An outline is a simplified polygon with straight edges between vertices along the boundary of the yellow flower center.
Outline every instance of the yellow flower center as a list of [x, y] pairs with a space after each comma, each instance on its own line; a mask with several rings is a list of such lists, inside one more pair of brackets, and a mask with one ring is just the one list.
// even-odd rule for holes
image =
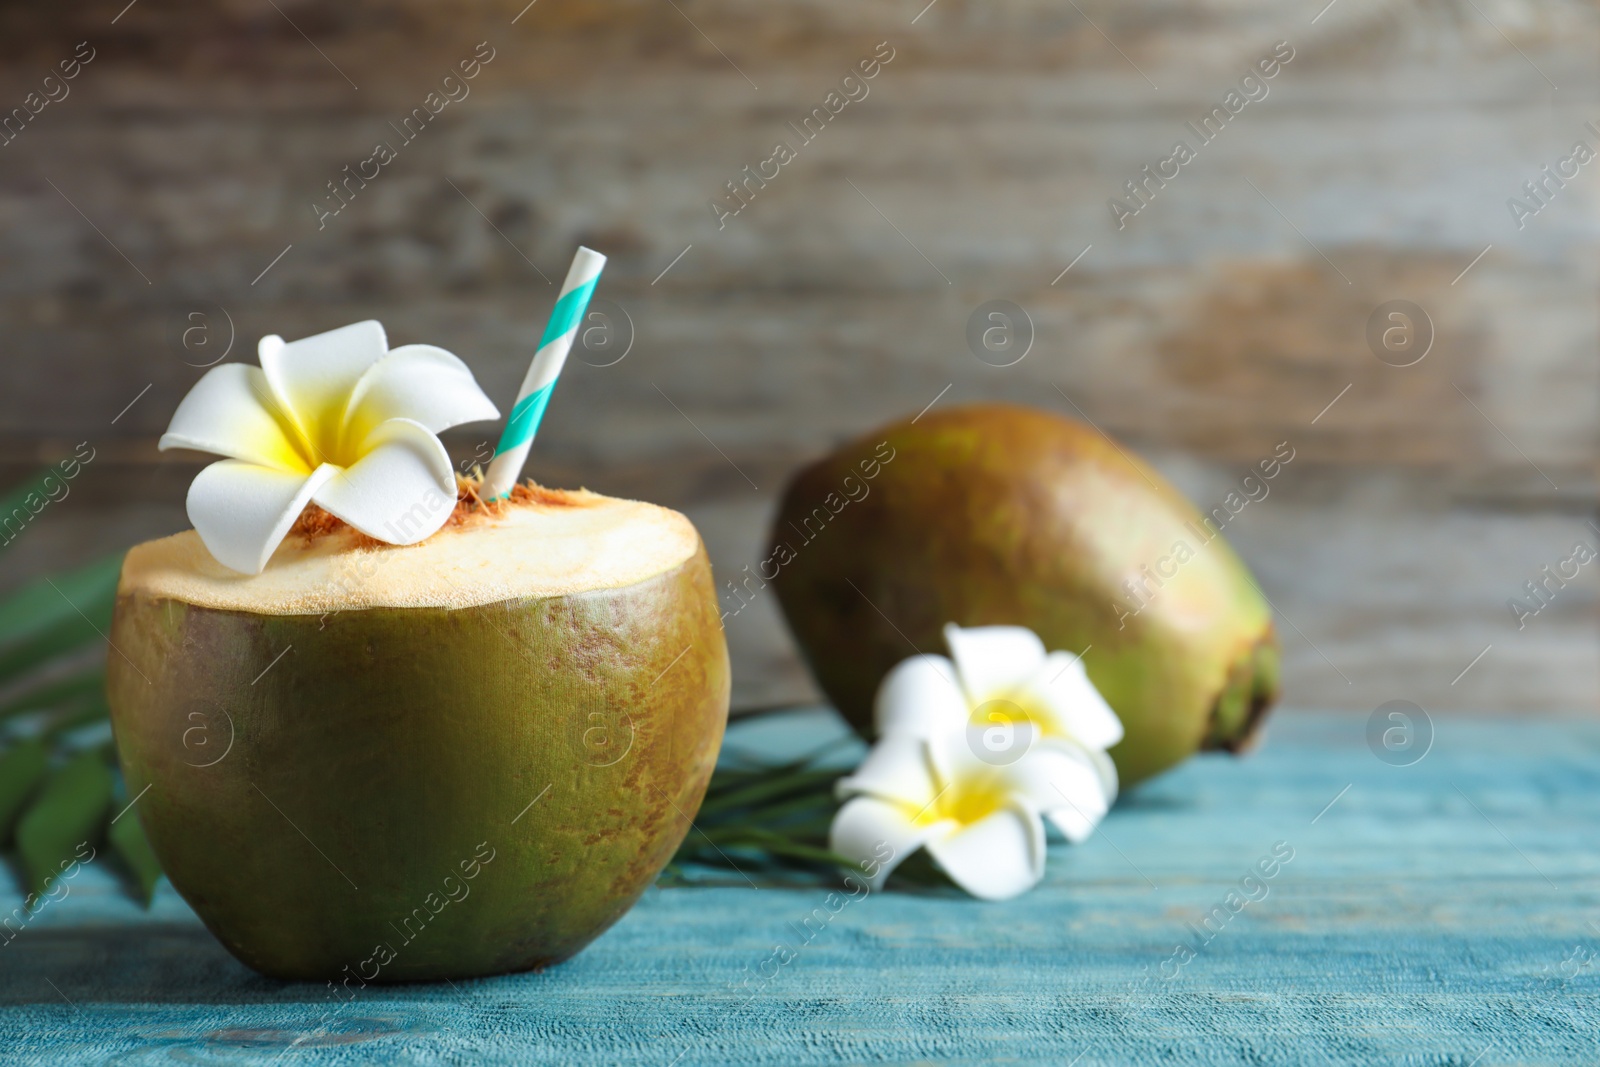
[[300, 417], [299, 424], [279, 407], [274, 400], [268, 406], [307, 473], [325, 463], [347, 468], [354, 465], [362, 457], [354, 442], [347, 440], [342, 423], [342, 407], [329, 406], [326, 410], [311, 413], [310, 418], [304, 413], [297, 413]]
[[947, 820], [953, 820], [964, 825], [974, 824], [1002, 809], [1010, 793], [1001, 775], [994, 772], [983, 772], [952, 782], [925, 808], [915, 815], [914, 822], [921, 827]]
[[966, 825], [975, 823], [993, 814], [1004, 806], [1009, 793], [996, 775], [989, 774], [977, 779], [955, 784], [941, 800], [942, 810], [947, 817]]
[[971, 708], [970, 717], [971, 728], [979, 733], [984, 746], [990, 750], [1014, 744], [1028, 744], [1039, 737], [1066, 736], [1049, 708], [1036, 699], [1022, 693], [1008, 693], [977, 703]]

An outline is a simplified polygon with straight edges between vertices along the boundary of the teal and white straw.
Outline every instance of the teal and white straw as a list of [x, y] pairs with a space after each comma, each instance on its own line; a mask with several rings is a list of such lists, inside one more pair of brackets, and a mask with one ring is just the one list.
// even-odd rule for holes
[[545, 330], [484, 478], [481, 494], [484, 499], [498, 499], [507, 496], [518, 480], [530, 448], [606, 260], [604, 254], [579, 246]]

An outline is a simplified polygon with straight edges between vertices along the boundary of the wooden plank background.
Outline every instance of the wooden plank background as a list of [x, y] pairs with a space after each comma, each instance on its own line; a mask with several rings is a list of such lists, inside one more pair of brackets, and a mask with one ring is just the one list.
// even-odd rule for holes
[[[503, 406], [512, 396], [576, 242], [612, 256], [601, 291], [632, 321], [632, 347], [621, 363], [594, 352], [566, 372], [531, 468], [544, 481], [649, 498], [689, 512], [725, 573], [756, 560], [776, 493], [792, 467], [849, 435], [933, 403], [1005, 398], [1083, 414], [1148, 456], [1205, 507], [1282, 440], [1297, 459], [1229, 530], [1281, 613], [1290, 702], [1364, 712], [1398, 697], [1435, 709], [1593, 710], [1600, 693], [1594, 566], [1519, 631], [1506, 601], [1580, 540], [1600, 547], [1595, 519], [1600, 161], [1584, 167], [1519, 229], [1505, 202], [1580, 141], [1600, 146], [1600, 14], [1577, 0], [1118, 3], [815, 0], [753, 7], [721, 0], [335, 5], [99, 1], [64, 11], [0, 4], [0, 113], [23, 102], [85, 40], [95, 58], [0, 151], [0, 471], [10, 483], [89, 440], [97, 455], [71, 492], [0, 552], [0, 586], [184, 524], [181, 499], [198, 457], [156, 454], [153, 444], [178, 400], [229, 338], [242, 360], [264, 332], [297, 337], [365, 317], [382, 318], [395, 342], [431, 341], [463, 355]], [[1295, 58], [1120, 231], [1107, 201], [1157, 160], [1282, 40]], [[495, 58], [325, 229], [311, 205], [358, 161], [484, 40]], [[836, 88], [847, 70], [886, 47], [894, 56], [831, 123], [720, 229], [709, 203]], [[730, 621], [738, 705], [811, 694], [771, 602]], [[1426, 359], [1403, 369], [1378, 361], [1363, 336], [1374, 307], [1399, 298], [1425, 307], [1437, 334]], [[1037, 336], [1025, 360], [1002, 369], [975, 358], [964, 335], [975, 307], [997, 297], [1026, 308]], [[451, 435], [452, 450], [469, 458], [493, 433], [476, 426]], [[212, 347], [185, 349], [178, 336], [199, 321]]]

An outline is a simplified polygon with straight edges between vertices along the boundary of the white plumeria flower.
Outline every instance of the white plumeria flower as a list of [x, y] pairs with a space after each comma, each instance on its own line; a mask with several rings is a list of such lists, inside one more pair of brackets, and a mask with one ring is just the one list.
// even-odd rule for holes
[[461, 423], [500, 417], [461, 359], [430, 345], [408, 345], [389, 351], [382, 324], [370, 319], [287, 344], [275, 334], [259, 342], [260, 367], [230, 362], [211, 369], [183, 398], [158, 448], [189, 448], [229, 457], [205, 468], [192, 483], [187, 498], [187, 514], [210, 553], [225, 566], [249, 574], [259, 573], [305, 507], [311, 501], [360, 531], [390, 544], [413, 544], [434, 533], [449, 517], [457, 496], [452, 463], [436, 433]]
[[891, 854], [871, 880], [876, 889], [899, 862], [923, 847], [954, 882], [977, 898], [1005, 900], [1031, 889], [1044, 875], [1046, 819], [1074, 844], [1088, 838], [1118, 793], [1115, 768], [1105, 750], [1122, 739], [1123, 725], [1086, 676], [1078, 655], [1046, 651], [1042, 641], [1027, 628], [1004, 626], [963, 629], [949, 624], [944, 633], [953, 658], [921, 654], [898, 664], [885, 678], [876, 696], [875, 719], [880, 738], [858, 769], [838, 783], [840, 798], [848, 798], [834, 820], [829, 842], [833, 851], [856, 862], [879, 861], [884, 844]]

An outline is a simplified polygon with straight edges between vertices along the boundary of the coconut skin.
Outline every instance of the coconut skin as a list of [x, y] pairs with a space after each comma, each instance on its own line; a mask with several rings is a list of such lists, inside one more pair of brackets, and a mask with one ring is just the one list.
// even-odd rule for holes
[[[1083, 652], [1087, 674], [1123, 721], [1127, 736], [1110, 751], [1124, 787], [1150, 777], [1203, 749], [1239, 750], [1247, 746], [1278, 693], [1278, 650], [1269, 608], [1241, 561], [1219, 535], [1203, 543], [1198, 511], [1150, 467], [1127, 455], [1090, 427], [1036, 409], [1007, 405], [974, 405], [930, 413], [869, 433], [796, 474], [784, 495], [771, 537], [775, 589], [791, 630], [823, 691], [858, 732], [871, 737], [873, 700], [879, 683], [892, 666], [915, 653], [945, 653], [942, 626], [1020, 625], [1037, 632], [1049, 649]], [[1146, 586], [1154, 595], [1133, 599], [1123, 583], [1171, 556], [1178, 541], [1195, 551], [1189, 560], [1161, 565], [1175, 574]]]
[[458, 607], [370, 607], [327, 614], [265, 614], [200, 606], [132, 588], [118, 597], [107, 680], [114, 731], [130, 794], [143, 795], [136, 811], [171, 882], [220, 941], [245, 964], [277, 979], [328, 980], [348, 996], [368, 982], [471, 977], [538, 968], [570, 957], [621, 917], [653, 881], [684, 837], [706, 789], [726, 722], [731, 676], [709, 561], [696, 537], [694, 554], [672, 569], [624, 586]]

